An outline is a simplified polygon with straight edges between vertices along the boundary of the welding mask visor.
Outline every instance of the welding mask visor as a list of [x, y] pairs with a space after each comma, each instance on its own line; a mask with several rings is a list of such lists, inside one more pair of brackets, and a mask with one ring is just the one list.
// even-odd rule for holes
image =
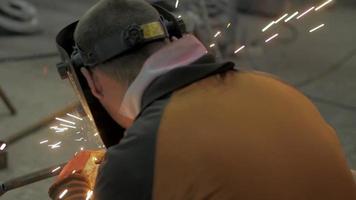
[[75, 44], [73, 36], [76, 26], [78, 22], [75, 22], [64, 28], [58, 35], [56, 39], [58, 51], [59, 51], [62, 62], [57, 65], [57, 68], [60, 74], [62, 79], [69, 79], [72, 86], [81, 103], [84, 110], [88, 117], [95, 125], [100, 135], [102, 140], [106, 147], [109, 147], [119, 143], [120, 140], [123, 136], [125, 130], [114, 121], [107, 112], [98, 100], [93, 96], [85, 78], [82, 74], [80, 69], [85, 66], [75, 65], [71, 57], [73, 53]]

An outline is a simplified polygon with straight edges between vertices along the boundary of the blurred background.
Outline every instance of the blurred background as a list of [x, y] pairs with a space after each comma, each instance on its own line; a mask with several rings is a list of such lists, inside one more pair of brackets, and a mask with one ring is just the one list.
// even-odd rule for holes
[[[313, 101], [327, 121], [336, 129], [351, 168], [356, 169], [356, 4], [354, 0], [196, 0], [172, 0], [156, 1], [187, 22], [188, 30], [197, 35], [220, 60], [233, 60], [241, 69], [253, 69], [274, 74], [299, 89]], [[61, 80], [56, 70], [56, 65], [59, 61], [54, 39], [60, 29], [77, 19], [91, 6], [99, 0], [63, 0], [59, 1], [39, 0], [0, 0], [0, 142], [0, 168], [7, 164], [7, 168], [0, 169], [0, 183], [12, 178], [51, 166], [55, 169], [60, 164], [67, 161], [77, 152], [83, 149], [97, 149], [103, 147], [95, 131], [86, 118], [79, 118], [77, 99], [68, 83]], [[49, 179], [8, 193], [0, 198], [5, 200], [40, 199], [48, 199], [47, 191], [54, 179]], [[7, 154], [7, 163], [4, 159]]]

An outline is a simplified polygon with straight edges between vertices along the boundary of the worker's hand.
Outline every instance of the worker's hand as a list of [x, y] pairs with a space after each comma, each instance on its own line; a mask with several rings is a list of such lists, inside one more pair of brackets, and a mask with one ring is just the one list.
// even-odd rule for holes
[[63, 169], [52, 186], [49, 191], [50, 197], [53, 199], [63, 199], [68, 200], [73, 198], [77, 198], [81, 199], [80, 196], [84, 200], [91, 192], [94, 186], [98, 170], [99, 165], [104, 157], [105, 151], [82, 151], [75, 156]]
[[87, 178], [90, 182], [91, 186], [94, 186], [97, 173], [98, 167], [102, 160], [105, 153], [105, 151], [83, 151], [79, 153], [70, 161], [68, 163], [63, 169], [57, 178], [56, 181], [58, 181], [62, 180], [66, 178], [72, 174], [79, 174]]

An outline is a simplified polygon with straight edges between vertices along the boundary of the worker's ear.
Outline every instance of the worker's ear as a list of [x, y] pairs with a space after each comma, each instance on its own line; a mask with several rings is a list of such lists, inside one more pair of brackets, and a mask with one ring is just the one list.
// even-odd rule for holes
[[83, 67], [82, 66], [81, 71], [82, 73], [86, 79], [89, 86], [93, 95], [100, 100], [104, 97], [103, 96], [102, 86], [98, 77], [95, 72], [95, 71], [90, 72], [89, 70]]

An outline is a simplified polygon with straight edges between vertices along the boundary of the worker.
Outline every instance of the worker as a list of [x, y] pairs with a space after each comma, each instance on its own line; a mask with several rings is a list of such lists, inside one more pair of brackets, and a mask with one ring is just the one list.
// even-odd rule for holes
[[271, 75], [259, 72], [238, 70], [232, 62], [216, 62], [201, 42], [192, 35], [185, 34], [183, 22], [159, 6], [150, 4], [143, 0], [101, 0], [78, 20], [65, 28], [57, 35], [57, 43], [63, 62], [57, 65], [61, 76], [70, 80], [79, 96], [84, 108], [95, 124], [106, 147], [106, 152], [96, 151], [84, 151], [75, 156], [64, 168], [49, 191], [51, 199], [140, 200], [184, 200], [188, 199], [237, 200], [356, 200], [356, 186], [334, 129], [324, 120], [314, 105], [299, 91], [292, 86]]

